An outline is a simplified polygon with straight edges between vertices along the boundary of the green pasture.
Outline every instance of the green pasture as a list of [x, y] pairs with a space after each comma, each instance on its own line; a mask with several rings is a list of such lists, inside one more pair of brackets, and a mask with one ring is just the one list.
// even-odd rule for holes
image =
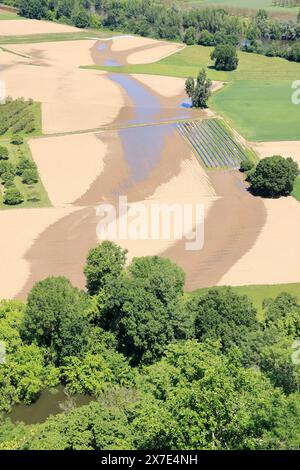
[[256, 81], [246, 80], [244, 81], [236, 81], [226, 86], [223, 91], [214, 95], [210, 98], [210, 106], [220, 114], [225, 116], [228, 120], [238, 131], [242, 135], [248, 140], [253, 141], [267, 141], [300, 140], [300, 105], [296, 105], [292, 103], [292, 95], [293, 91], [290, 80], [276, 80]]
[[0, 20], [13, 20], [22, 19], [21, 17], [16, 14], [17, 13], [7, 11], [0, 9]]

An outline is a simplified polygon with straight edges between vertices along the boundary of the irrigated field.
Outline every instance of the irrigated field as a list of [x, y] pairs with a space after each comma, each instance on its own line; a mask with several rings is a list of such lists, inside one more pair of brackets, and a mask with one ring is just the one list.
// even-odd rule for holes
[[197, 157], [203, 166], [209, 169], [219, 168], [238, 169], [242, 160], [250, 159], [254, 159], [255, 155], [233, 136], [229, 129], [224, 122], [218, 119], [208, 119], [200, 121], [188, 121], [179, 123], [177, 127], [182, 136], [190, 143]]

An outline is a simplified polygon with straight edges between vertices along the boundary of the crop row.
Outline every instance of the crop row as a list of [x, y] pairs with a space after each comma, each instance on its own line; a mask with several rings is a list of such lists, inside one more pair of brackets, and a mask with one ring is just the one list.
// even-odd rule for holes
[[209, 119], [211, 120], [195, 121], [192, 122], [188, 121], [178, 124], [178, 130], [185, 139], [188, 140], [203, 163], [208, 168], [229, 168], [234, 169], [239, 168], [241, 161], [247, 158], [247, 156], [242, 146], [237, 143], [230, 134], [230, 133], [220, 121], [216, 119]]

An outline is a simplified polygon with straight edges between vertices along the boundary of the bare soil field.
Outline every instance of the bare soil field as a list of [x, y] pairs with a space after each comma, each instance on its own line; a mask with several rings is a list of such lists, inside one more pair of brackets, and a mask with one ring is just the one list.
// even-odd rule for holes
[[0, 211], [1, 242], [0, 247], [0, 298], [12, 298], [23, 288], [27, 278], [30, 278], [31, 268], [31, 263], [26, 260], [26, 254], [30, 248], [38, 238], [49, 226], [72, 212], [72, 208], [42, 208], [40, 209], [20, 209]]
[[275, 155], [280, 155], [286, 158], [290, 157], [294, 159], [300, 165], [300, 141], [281, 141], [279, 142], [267, 142], [255, 143], [251, 144], [256, 152], [263, 158]]
[[101, 173], [104, 166], [104, 158], [108, 147], [94, 134], [76, 134], [42, 139], [33, 139], [29, 142], [33, 158], [38, 166], [40, 176], [47, 190], [49, 198], [54, 206], [59, 206], [72, 203], [84, 194]]
[[57, 23], [39, 20], [30, 19], [26, 19], [22, 20], [18, 19], [19, 20], [2, 20], [0, 24], [0, 36], [24, 35], [37, 34], [43, 34], [73, 32], [83, 31], [75, 27]]
[[[187, 272], [186, 283], [186, 289], [191, 290], [201, 287], [209, 287], [226, 282], [224, 276], [233, 265], [249, 250], [255, 245], [258, 236], [266, 221], [266, 210], [262, 199], [253, 197], [248, 191], [242, 175], [236, 171], [210, 171], [209, 176], [218, 199], [214, 203], [205, 221], [204, 246], [200, 251], [185, 252], [184, 245], [181, 241], [163, 254], [175, 261]], [[257, 283], [255, 275], [256, 261], [253, 257], [252, 285]]]
[[[28, 59], [6, 52], [0, 54], [6, 57], [6, 68], [1, 72], [2, 79], [6, 81], [7, 94], [15, 98], [22, 96], [26, 98], [31, 98], [42, 103], [42, 125], [44, 133], [61, 133], [96, 128], [113, 121], [118, 114], [122, 105], [122, 94], [118, 86], [107, 78], [107, 74], [102, 72], [79, 69], [74, 62], [74, 57], [78, 56], [80, 60], [91, 60], [90, 50], [95, 41], [72, 41], [68, 42], [48, 43], [29, 45], [11, 46], [11, 50], [19, 54], [27, 55]], [[57, 61], [53, 60], [57, 50]]]
[[299, 282], [299, 273], [300, 253], [298, 247], [299, 243], [300, 223], [300, 206], [298, 201], [291, 197], [272, 200], [263, 200], [266, 213], [266, 219], [262, 230], [250, 250], [245, 253], [227, 272], [219, 281], [220, 285], [228, 284], [233, 285], [266, 284], [274, 284]]

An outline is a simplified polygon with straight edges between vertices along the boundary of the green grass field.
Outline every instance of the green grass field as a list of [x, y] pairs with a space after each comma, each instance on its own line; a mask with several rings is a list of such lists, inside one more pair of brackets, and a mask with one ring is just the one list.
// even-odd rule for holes
[[300, 177], [299, 175], [295, 182], [293, 191], [292, 195], [300, 202]]
[[121, 67], [106, 67], [90, 66], [93, 68], [126, 73], [141, 73], [181, 77], [196, 76], [201, 67], [206, 67], [207, 73], [210, 79], [224, 81], [230, 83], [225, 88], [214, 95], [210, 101], [210, 105], [220, 114], [227, 118], [232, 126], [238, 130], [245, 138], [255, 141], [290, 140], [300, 140], [300, 106], [292, 104], [292, 83], [300, 78], [300, 63], [291, 62], [278, 58], [271, 58], [260, 55], [240, 52], [239, 56], [240, 60], [238, 70], [231, 72], [221, 72], [213, 69], [210, 54], [213, 48], [198, 46], [188, 46], [180, 52], [153, 64], [137, 65], [129, 65]]
[[266, 80], [296, 80], [300, 79], [300, 63], [291, 62], [278, 58], [271, 58], [261, 55], [239, 52], [239, 65], [237, 71], [228, 72], [216, 71], [210, 58], [213, 47], [195, 46], [188, 46], [181, 51], [155, 63], [136, 65], [129, 65], [117, 67], [91, 66], [86, 67], [124, 73], [142, 73], [158, 75], [173, 76], [185, 78], [192, 76], [196, 77], [201, 67], [207, 68], [207, 74], [211, 79], [224, 81], [249, 80], [261, 81]]
[[247, 140], [253, 141], [300, 140], [300, 129], [299, 125], [300, 117], [300, 106], [292, 103], [291, 96], [292, 92], [291, 85], [291, 81], [287, 80], [248, 81], [237, 81], [226, 86], [224, 90], [211, 97], [210, 102], [210, 106], [220, 114], [225, 116], [229, 121]]
[[216, 7], [228, 7], [242, 9], [264, 9], [270, 11], [279, 12], [297, 12], [299, 9], [299, 7], [285, 7], [275, 6], [272, 4], [272, 0], [177, 0], [177, 4], [185, 5], [209, 7], [215, 6]]
[[0, 9], [0, 20], [14, 20], [21, 19], [23, 18], [19, 16], [15, 13], [7, 11]]
[[[294, 283], [290, 284], [266, 285], [259, 285], [243, 286], [233, 287], [234, 291], [241, 295], [246, 295], [252, 300], [253, 304], [257, 310], [259, 319], [263, 319], [264, 317], [263, 300], [270, 298], [276, 298], [281, 292], [286, 292], [296, 297], [300, 300], [300, 283]], [[185, 294], [189, 297], [203, 293], [204, 295], [209, 289], [201, 289]], [[223, 287], [215, 287], [219, 289]]]

